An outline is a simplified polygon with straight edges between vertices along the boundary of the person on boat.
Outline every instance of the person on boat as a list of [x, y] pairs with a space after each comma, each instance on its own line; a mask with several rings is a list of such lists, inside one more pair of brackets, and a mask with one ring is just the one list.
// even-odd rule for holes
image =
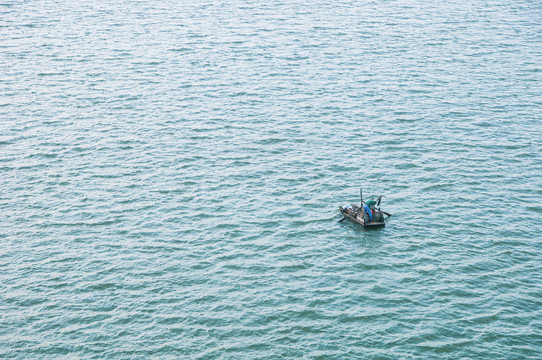
[[375, 207], [376, 202], [373, 200], [369, 200], [363, 205], [364, 213], [367, 214], [368, 218], [369, 218], [369, 222], [372, 221], [373, 221], [373, 211]]

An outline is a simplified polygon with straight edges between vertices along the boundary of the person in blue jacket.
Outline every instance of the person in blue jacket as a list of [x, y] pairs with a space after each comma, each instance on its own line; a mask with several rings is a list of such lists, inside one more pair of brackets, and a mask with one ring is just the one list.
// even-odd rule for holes
[[373, 200], [369, 200], [363, 205], [364, 213], [368, 215], [369, 221], [373, 221], [373, 214], [372, 210], [374, 209], [376, 202]]

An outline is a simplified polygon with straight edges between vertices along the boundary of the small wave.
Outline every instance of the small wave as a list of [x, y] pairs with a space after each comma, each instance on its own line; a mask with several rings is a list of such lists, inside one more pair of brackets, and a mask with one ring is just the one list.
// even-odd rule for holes
[[526, 209], [529, 211], [537, 213], [542, 213], [542, 206], [532, 205], [531, 206], [527, 206]]

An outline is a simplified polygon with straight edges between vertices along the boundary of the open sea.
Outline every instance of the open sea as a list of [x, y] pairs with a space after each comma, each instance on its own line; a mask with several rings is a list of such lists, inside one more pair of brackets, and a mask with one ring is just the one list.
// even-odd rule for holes
[[[542, 359], [542, 2], [527, 0], [455, 0], [436, 2], [419, 0], [243, 1], [1, 0], [0, 5], [0, 359]], [[383, 194], [382, 210], [392, 214], [383, 229], [369, 231], [342, 219], [338, 206], [359, 201], [360, 187], [365, 201]]]

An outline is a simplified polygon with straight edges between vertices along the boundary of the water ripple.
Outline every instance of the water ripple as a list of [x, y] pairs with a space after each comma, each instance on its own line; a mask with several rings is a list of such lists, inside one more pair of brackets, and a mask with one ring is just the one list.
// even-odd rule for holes
[[[237, 3], [164, 2], [152, 4], [131, 1], [124, 4], [67, 1], [60, 13], [54, 1], [0, 3], [1, 90], [0, 109], [0, 207], [1, 211], [0, 292], [0, 357], [11, 358], [320, 358], [537, 358], [541, 350], [541, 253], [538, 241], [541, 229], [540, 62], [539, 7], [528, 1], [473, 4], [458, 0], [444, 4], [415, 2], [319, 2]], [[382, 230], [368, 231], [346, 222], [339, 224], [338, 205], [357, 201], [361, 185], [366, 199], [384, 194], [384, 209], [394, 214]]]

